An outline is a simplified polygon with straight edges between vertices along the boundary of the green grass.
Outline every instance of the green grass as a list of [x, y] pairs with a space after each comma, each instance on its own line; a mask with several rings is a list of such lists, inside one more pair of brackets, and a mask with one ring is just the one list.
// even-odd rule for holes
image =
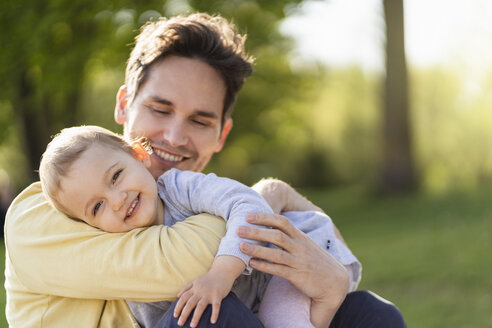
[[[361, 188], [349, 188], [342, 190], [317, 192], [313, 191], [305, 192], [311, 200], [326, 210], [342, 232], [344, 237], [363, 264], [363, 277], [360, 288], [371, 290], [395, 303], [401, 310], [409, 327], [492, 327], [492, 262], [490, 258], [492, 226], [492, 202], [488, 201], [492, 193], [492, 187], [475, 191], [436, 196], [415, 195], [382, 199], [372, 197]], [[3, 314], [0, 318], [0, 327], [7, 327]], [[5, 298], [3, 293], [0, 297], [1, 304], [5, 307]]]
[[327, 192], [309, 192], [309, 197], [329, 214], [342, 232], [347, 242], [363, 264], [363, 277], [359, 289], [369, 289], [394, 302], [401, 310], [409, 327], [492, 327], [492, 265], [490, 258], [492, 227], [492, 189], [486, 188], [478, 191], [448, 194], [444, 196], [430, 196], [416, 195], [380, 199], [370, 196], [363, 189], [354, 188], [343, 191]]

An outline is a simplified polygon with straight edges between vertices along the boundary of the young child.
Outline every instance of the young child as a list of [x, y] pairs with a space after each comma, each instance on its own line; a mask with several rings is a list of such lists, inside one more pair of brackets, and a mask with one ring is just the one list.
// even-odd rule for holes
[[[179, 323], [183, 325], [194, 308], [191, 326], [196, 326], [206, 306], [212, 304], [212, 323], [218, 318], [221, 300], [230, 292], [234, 282], [242, 273], [248, 274], [252, 271], [248, 264], [251, 259], [239, 250], [241, 240], [236, 233], [237, 227], [250, 224], [244, 219], [248, 213], [257, 212], [272, 213], [272, 210], [261, 196], [250, 188], [236, 181], [214, 175], [171, 169], [158, 178], [157, 184], [147, 168], [150, 164], [148, 147], [139, 142], [129, 143], [120, 136], [100, 127], [92, 126], [65, 128], [51, 141], [42, 157], [39, 172], [44, 194], [56, 208], [71, 217], [108, 232], [123, 232], [152, 225], [163, 224], [170, 226], [190, 216], [205, 212], [221, 217], [226, 220], [227, 233], [221, 240], [217, 254], [209, 272], [184, 287], [180, 293], [174, 314], [180, 316]], [[265, 292], [257, 315], [266, 327], [312, 327], [309, 314], [310, 299], [285, 280], [273, 276]], [[324, 248], [356, 277], [350, 289], [355, 289], [360, 276], [360, 264], [347, 247], [335, 238], [333, 225], [328, 216], [318, 212], [289, 212], [283, 214]], [[159, 320], [170, 302], [144, 303], [127, 301], [140, 326], [151, 327]]]

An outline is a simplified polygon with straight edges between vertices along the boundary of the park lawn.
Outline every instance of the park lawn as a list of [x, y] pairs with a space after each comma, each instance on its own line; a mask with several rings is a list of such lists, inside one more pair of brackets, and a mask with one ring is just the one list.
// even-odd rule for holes
[[[364, 189], [355, 187], [331, 191], [305, 191], [309, 198], [324, 209], [337, 224], [347, 242], [363, 264], [363, 277], [360, 288], [371, 290], [392, 301], [401, 309], [409, 327], [492, 327], [492, 264], [490, 260], [492, 221], [492, 204], [486, 195], [492, 195], [492, 187], [473, 191], [436, 196], [411, 195], [383, 199], [370, 196]], [[4, 246], [1, 242], [2, 257], [0, 271], [4, 272]], [[0, 317], [0, 327], [7, 327], [3, 311]], [[0, 304], [5, 307], [5, 292], [2, 287]]]
[[349, 188], [343, 191], [327, 192], [308, 192], [310, 198], [330, 215], [342, 232], [347, 242], [363, 264], [363, 277], [359, 288], [371, 290], [392, 301], [400, 308], [409, 327], [492, 327], [492, 265], [490, 258], [492, 227], [492, 203], [489, 199], [492, 194], [492, 188], [488, 187], [476, 191], [457, 192], [439, 196], [412, 195], [380, 199], [370, 196], [361, 188]]

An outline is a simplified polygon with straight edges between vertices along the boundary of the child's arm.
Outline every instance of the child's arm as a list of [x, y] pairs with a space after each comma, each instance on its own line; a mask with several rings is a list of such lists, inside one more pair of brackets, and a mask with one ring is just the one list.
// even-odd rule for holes
[[[238, 227], [242, 225], [251, 225], [246, 220], [246, 214], [255, 212], [274, 213], [265, 200], [256, 192], [250, 188], [236, 181], [211, 174], [205, 175], [201, 173], [172, 169], [158, 179], [160, 194], [171, 217], [185, 217], [193, 213], [207, 212], [224, 218], [227, 222], [227, 234], [222, 238], [217, 255], [210, 271], [189, 284], [178, 294], [179, 300], [176, 307], [175, 316], [180, 316], [179, 323], [184, 324], [192, 310], [196, 307], [192, 320], [192, 326], [196, 325], [208, 304], [212, 304], [212, 322], [217, 320], [221, 301], [229, 293], [236, 278], [249, 267], [250, 257], [241, 251], [239, 245], [244, 240], [238, 237], [236, 233]], [[175, 222], [167, 222], [168, 225]]]
[[[261, 180], [251, 187], [252, 189], [259, 193], [268, 203], [275, 213], [279, 214], [283, 212], [296, 211], [315, 211], [324, 212], [323, 210], [315, 205], [306, 198], [297, 192], [295, 189], [285, 182], [274, 178], [269, 178]], [[338, 239], [348, 247], [343, 237], [335, 225], [334, 227], [335, 234]]]
[[[225, 231], [225, 224], [215, 217], [208, 215], [197, 215], [171, 227], [156, 226], [133, 230], [127, 233], [108, 233], [81, 222], [69, 219], [50, 205], [42, 192], [41, 185], [37, 182], [29, 187], [13, 201], [6, 219], [5, 228], [5, 241], [8, 258], [8, 286], [7, 293], [14, 304], [29, 299], [47, 298], [49, 295], [82, 299], [126, 299], [150, 302], [162, 300], [173, 301], [184, 285], [208, 271], [212, 263], [220, 241]], [[27, 313], [30, 309], [23, 309], [21, 313]], [[128, 256], [137, 252], [139, 256]]]
[[[206, 175], [201, 173], [173, 169], [168, 171], [158, 179], [160, 195], [169, 211], [169, 217], [186, 217], [194, 214], [206, 212], [223, 218], [227, 223], [226, 227], [227, 231], [220, 244], [217, 256], [226, 255], [236, 256], [242, 260], [250, 273], [249, 261], [251, 257], [243, 253], [238, 245], [245, 240], [238, 237], [236, 233], [239, 226], [245, 225], [254, 226], [246, 221], [246, 215], [253, 212], [274, 213], [267, 202], [255, 191], [249, 187], [236, 181], [211, 174]], [[167, 222], [170, 226], [176, 222]]]
[[179, 318], [178, 325], [184, 325], [192, 310], [195, 309], [190, 326], [193, 327], [197, 326], [202, 314], [207, 306], [211, 303], [212, 307], [211, 323], [214, 324], [218, 318], [222, 299], [226, 297], [230, 291], [235, 280], [245, 269], [245, 265], [242, 260], [236, 257], [224, 255], [216, 258], [209, 272], [195, 280], [183, 288], [178, 295], [179, 299], [174, 311], [174, 316]]
[[268, 203], [276, 214], [280, 214], [281, 212], [296, 211], [317, 211], [324, 212], [322, 210], [300, 194], [286, 182], [272, 178], [268, 178], [261, 180], [251, 187], [252, 189], [259, 193]]

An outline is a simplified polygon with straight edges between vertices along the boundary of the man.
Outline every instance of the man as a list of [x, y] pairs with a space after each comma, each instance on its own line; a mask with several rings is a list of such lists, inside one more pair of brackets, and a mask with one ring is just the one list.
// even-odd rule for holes
[[[155, 226], [122, 234], [106, 233], [63, 216], [48, 204], [37, 182], [27, 188], [12, 204], [5, 223], [7, 316], [11, 326], [88, 327], [121, 327], [138, 326], [123, 299], [142, 301], [172, 300], [186, 283], [205, 273], [211, 263], [224, 229], [224, 223], [208, 215], [194, 217], [172, 227]], [[151, 172], [155, 178], [172, 167], [200, 171], [206, 166], [213, 154], [221, 150], [232, 127], [231, 112], [237, 95], [245, 79], [252, 71], [252, 59], [244, 54], [244, 39], [224, 19], [201, 14], [178, 17], [146, 25], [138, 37], [127, 66], [125, 85], [118, 91], [115, 118], [128, 136], [147, 136], [153, 149]], [[250, 218], [255, 223], [268, 225], [275, 229], [243, 229], [238, 232], [244, 237], [276, 243], [281, 249], [271, 250], [245, 243], [242, 247], [244, 252], [273, 262], [252, 261], [252, 267], [286, 278], [312, 299], [311, 313], [317, 326], [328, 326], [330, 322], [344, 324], [344, 320], [352, 319], [358, 315], [368, 317], [381, 328], [390, 316], [401, 318], [394, 306], [387, 306], [368, 293], [349, 295], [343, 304], [349, 278], [344, 268], [303, 234], [295, 229], [283, 217], [259, 214]], [[238, 327], [255, 327], [261, 325], [239, 301], [228, 297], [222, 306], [220, 324]], [[256, 187], [275, 207], [276, 188], [289, 196], [291, 209], [306, 210], [315, 207], [282, 182], [268, 180]], [[169, 310], [161, 323], [165, 326], [177, 325]], [[195, 263], [181, 263], [184, 255], [197, 259]], [[210, 316], [203, 315], [200, 325], [206, 326]], [[359, 302], [370, 305], [359, 312]], [[387, 322], [386, 326], [399, 327]]]

